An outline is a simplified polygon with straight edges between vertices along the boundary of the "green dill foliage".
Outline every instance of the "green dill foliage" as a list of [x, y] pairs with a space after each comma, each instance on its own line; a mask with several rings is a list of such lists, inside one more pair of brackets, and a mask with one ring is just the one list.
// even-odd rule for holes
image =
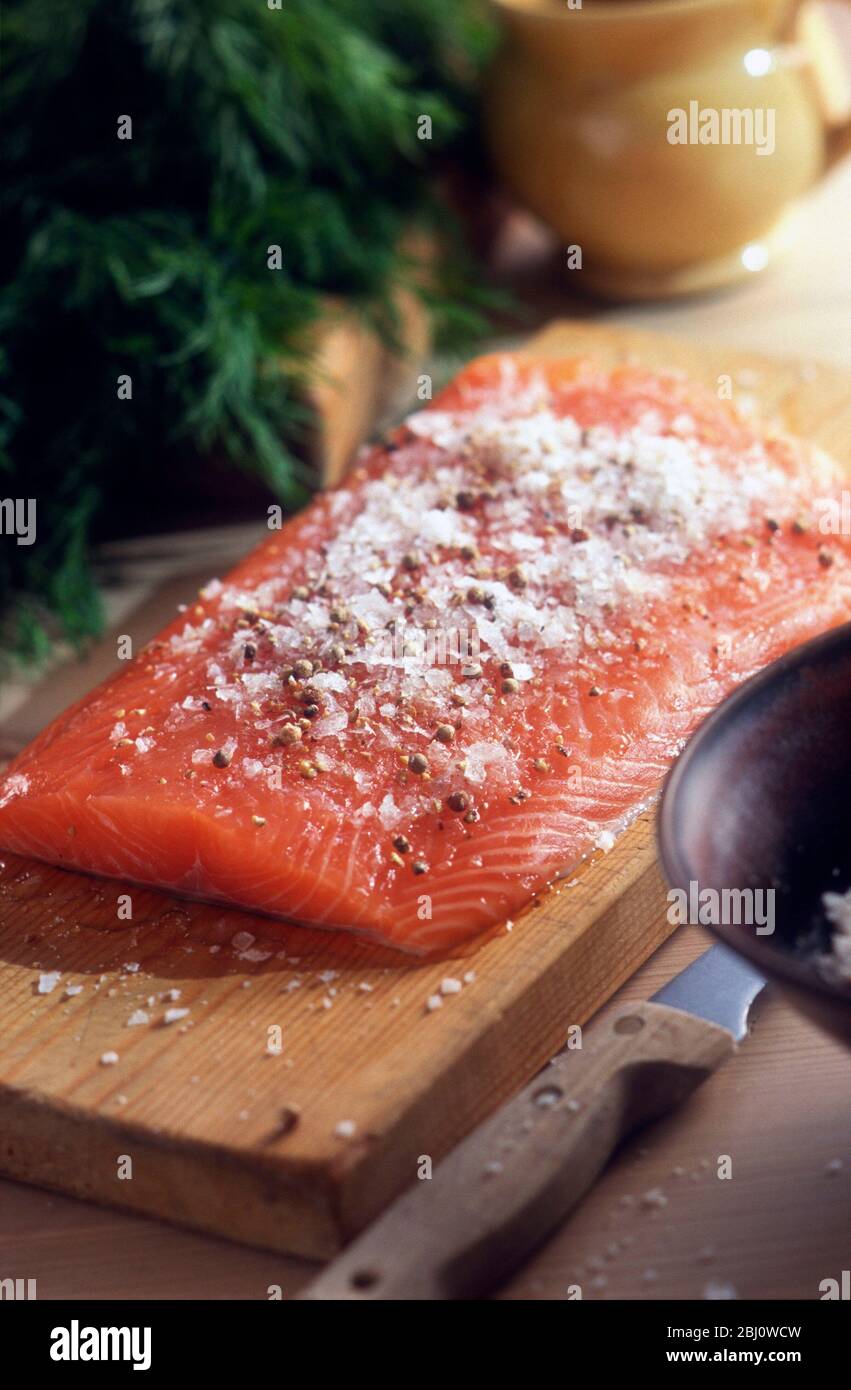
[[[346, 295], [392, 342], [394, 285], [417, 279], [399, 246], [412, 220], [433, 218], [427, 174], [435, 155], [471, 142], [476, 77], [492, 37], [477, 0], [280, 0], [172, 0], [6, 0], [4, 18], [5, 234], [10, 280], [0, 299], [0, 496], [36, 497], [39, 529], [33, 547], [0, 536], [0, 639], [26, 657], [38, 657], [55, 629], [76, 642], [97, 631], [102, 617], [88, 557], [93, 536], [130, 529], [140, 514], [161, 508], [175, 479], [191, 478], [202, 494], [208, 457], [249, 470], [289, 506], [301, 499], [309, 482], [295, 451], [308, 423], [300, 392], [309, 359], [304, 346], [328, 293]], [[460, 331], [476, 324], [475, 296], [455, 298], [467, 278], [460, 250], [451, 250], [425, 290], [440, 324]], [[281, 246], [282, 269], [268, 269], [268, 246]], [[432, 140], [417, 139], [418, 117], [432, 120]], [[119, 399], [118, 378], [132, 378], [132, 399]], [[132, 118], [132, 139], [118, 139], [120, 117]]]

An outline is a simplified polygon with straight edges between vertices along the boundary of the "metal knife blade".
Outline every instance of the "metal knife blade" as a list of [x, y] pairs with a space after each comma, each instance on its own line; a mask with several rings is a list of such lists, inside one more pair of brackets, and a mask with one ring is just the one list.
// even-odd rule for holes
[[722, 944], [715, 944], [652, 996], [651, 1002], [665, 1005], [707, 1020], [728, 1029], [738, 1043], [747, 1036], [750, 1012], [766, 981], [747, 961]]

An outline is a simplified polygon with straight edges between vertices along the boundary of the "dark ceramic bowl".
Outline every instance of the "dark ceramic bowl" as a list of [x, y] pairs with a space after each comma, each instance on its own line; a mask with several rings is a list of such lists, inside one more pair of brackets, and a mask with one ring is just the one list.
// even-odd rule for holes
[[709, 929], [785, 989], [808, 1016], [851, 1046], [851, 986], [826, 978], [820, 959], [830, 951], [831, 929], [821, 906], [822, 893], [851, 889], [851, 622], [797, 648], [741, 686], [698, 729], [671, 770], [663, 790], [657, 829], [663, 868], [671, 886], [688, 892], [690, 884], [712, 889], [774, 889], [774, 933], [758, 935], [753, 925], [713, 924]]

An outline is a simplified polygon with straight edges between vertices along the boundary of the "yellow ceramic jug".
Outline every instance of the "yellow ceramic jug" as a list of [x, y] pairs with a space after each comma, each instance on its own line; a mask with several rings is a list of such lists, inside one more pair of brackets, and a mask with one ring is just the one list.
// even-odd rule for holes
[[485, 120], [494, 163], [507, 189], [574, 248], [573, 264], [581, 263], [584, 282], [607, 294], [636, 298], [697, 291], [726, 284], [764, 267], [788, 236], [789, 215], [796, 201], [851, 144], [848, 88], [828, 26], [815, 5], [797, 0], [490, 0], [503, 26], [503, 43], [485, 85]]

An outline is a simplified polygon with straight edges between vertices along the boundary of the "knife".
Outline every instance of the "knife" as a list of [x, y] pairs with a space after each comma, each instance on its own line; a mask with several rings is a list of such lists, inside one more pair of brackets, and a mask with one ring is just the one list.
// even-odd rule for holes
[[747, 1034], [750, 1010], [766, 981], [744, 960], [721, 944], [712, 946], [646, 1002], [624, 1008], [612, 1018], [589, 1029], [580, 1048], [565, 1051], [512, 1100], [463, 1140], [435, 1170], [433, 1178], [418, 1181], [296, 1297], [300, 1300], [444, 1300], [478, 1297], [495, 1287], [557, 1226], [583, 1197], [623, 1140], [635, 1130], [674, 1108], [735, 1051]]

